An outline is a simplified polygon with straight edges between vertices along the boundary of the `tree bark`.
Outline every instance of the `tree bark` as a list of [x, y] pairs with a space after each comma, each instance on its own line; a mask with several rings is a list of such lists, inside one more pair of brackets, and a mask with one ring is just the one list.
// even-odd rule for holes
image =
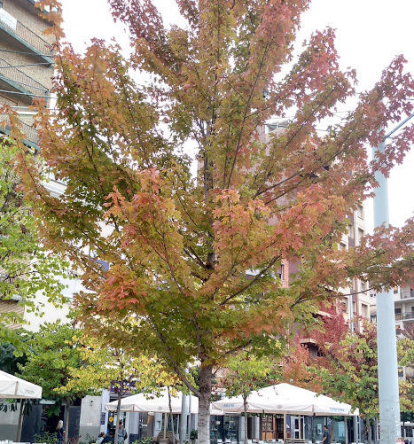
[[65, 429], [64, 434], [64, 444], [68, 444], [68, 440], [69, 438], [68, 434], [69, 428], [69, 420], [70, 406], [71, 404], [69, 400], [66, 400], [65, 403], [65, 410], [64, 425]]
[[212, 370], [211, 365], [206, 367], [201, 367], [200, 374], [200, 381], [199, 390], [200, 394], [199, 399], [198, 432], [198, 440], [199, 444], [210, 444], [210, 408], [211, 392]]
[[119, 387], [118, 389], [117, 408], [116, 414], [115, 431], [114, 444], [118, 444], [119, 438], [119, 424], [121, 407], [122, 395], [122, 387]]
[[244, 396], [243, 394], [243, 401], [244, 419], [244, 443], [247, 444], [248, 444], [248, 440], [247, 421], [247, 396]]
[[18, 427], [17, 431], [16, 442], [20, 442], [21, 440], [22, 424], [23, 420], [24, 406], [25, 400], [23, 399], [20, 400], [20, 405], [18, 423]]
[[[171, 398], [171, 394], [170, 387], [167, 386], [168, 399], [169, 409], [169, 413], [171, 424], [172, 434], [172, 438], [173, 444], [177, 443], [176, 442], [175, 437], [174, 422], [172, 408]], [[182, 396], [184, 396], [183, 394]]]

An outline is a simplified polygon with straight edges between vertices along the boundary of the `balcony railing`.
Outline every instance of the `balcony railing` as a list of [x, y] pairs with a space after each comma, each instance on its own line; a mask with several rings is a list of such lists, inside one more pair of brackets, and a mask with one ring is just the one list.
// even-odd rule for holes
[[404, 288], [404, 287], [400, 289], [401, 299], [409, 299], [414, 298], [414, 290], [410, 288]]
[[2, 58], [0, 58], [0, 80], [5, 82], [12, 86], [13, 90], [17, 90], [23, 94], [32, 98], [46, 96], [48, 93], [48, 89], [43, 85], [22, 71], [17, 68], [13, 66]]
[[10, 34], [18, 36], [22, 40], [27, 43], [35, 49], [42, 55], [48, 57], [52, 57], [52, 45], [19, 21], [17, 21], [13, 24], [5, 20], [0, 13], [0, 27], [6, 30]]
[[[21, 130], [24, 134], [25, 138], [25, 144], [30, 146], [33, 149], [37, 151], [39, 138], [36, 129], [24, 122], [20, 120]], [[10, 135], [11, 131], [10, 130], [10, 118], [6, 115], [0, 115], [0, 133], [7, 134], [5, 135]]]
[[406, 320], [410, 320], [413, 319], [414, 321], [414, 311], [410, 312], [400, 313], [395, 314], [395, 317], [396, 321]]

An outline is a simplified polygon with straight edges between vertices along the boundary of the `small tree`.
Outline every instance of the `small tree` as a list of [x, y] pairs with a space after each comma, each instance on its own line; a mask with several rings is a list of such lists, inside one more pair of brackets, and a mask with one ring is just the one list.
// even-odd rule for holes
[[[116, 415], [119, 420], [121, 409], [121, 402], [126, 393], [144, 393], [153, 394], [158, 392], [163, 385], [169, 387], [177, 384], [177, 378], [166, 371], [165, 366], [154, 358], [143, 355], [137, 356], [136, 352], [131, 356], [127, 351], [117, 348], [112, 348], [93, 338], [84, 337], [82, 341], [83, 345], [80, 351], [85, 363], [82, 367], [70, 367], [70, 378], [66, 386], [66, 390], [75, 390], [80, 386], [96, 386], [98, 380], [101, 387], [111, 386], [117, 389], [117, 406]], [[116, 424], [115, 444], [118, 444], [118, 425]]]
[[224, 371], [224, 376], [218, 380], [218, 387], [224, 389], [227, 396], [237, 396], [241, 395], [243, 399], [244, 415], [245, 421], [244, 440], [245, 444], [248, 442], [247, 425], [247, 397], [254, 391], [264, 387], [275, 383], [276, 379], [280, 379], [281, 375], [281, 368], [273, 361], [271, 357], [261, 358], [256, 357], [248, 352], [242, 352], [232, 357], [228, 362]]
[[[81, 332], [70, 324], [63, 324], [58, 322], [53, 324], [44, 324], [34, 336], [29, 348], [28, 361], [20, 369], [21, 376], [25, 379], [41, 386], [43, 390], [43, 397], [54, 400], [59, 410], [61, 404], [65, 404], [65, 444], [68, 442], [69, 413], [70, 407], [76, 399], [99, 392], [104, 380], [100, 367], [96, 366], [92, 368], [82, 353], [82, 345], [80, 339]], [[88, 377], [79, 378], [74, 385], [72, 382], [74, 369], [84, 368], [88, 366], [89, 370]]]

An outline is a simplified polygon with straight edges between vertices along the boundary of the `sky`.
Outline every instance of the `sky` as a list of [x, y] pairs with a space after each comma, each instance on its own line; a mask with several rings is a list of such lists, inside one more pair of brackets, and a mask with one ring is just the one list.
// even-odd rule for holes
[[[336, 44], [342, 68], [350, 67], [356, 69], [359, 83], [358, 91], [367, 90], [379, 80], [382, 70], [387, 67], [396, 55], [403, 54], [407, 60], [407, 70], [414, 73], [414, 0], [335, 0], [313, 0], [310, 8], [302, 18], [302, 28], [298, 35], [299, 42], [309, 37], [313, 31], [330, 26], [336, 29]], [[113, 23], [106, 0], [62, 0], [66, 37], [79, 52], [91, 38], [96, 37], [108, 40], [115, 38], [124, 47], [128, 47], [128, 37], [121, 25]], [[389, 180], [389, 202], [390, 224], [401, 227], [405, 220], [414, 215], [414, 146], [402, 164], [394, 169]], [[174, 0], [155, 0], [166, 22], [171, 24], [180, 19]], [[367, 202], [368, 215], [372, 214], [372, 202]]]

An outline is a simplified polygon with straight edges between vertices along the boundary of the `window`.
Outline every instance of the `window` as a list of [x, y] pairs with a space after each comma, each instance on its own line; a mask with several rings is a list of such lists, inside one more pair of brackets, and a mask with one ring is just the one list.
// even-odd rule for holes
[[361, 313], [363, 318], [368, 319], [368, 305], [364, 304], [362, 304], [361, 307]]
[[395, 308], [395, 312], [396, 316], [397, 314], [401, 314], [401, 308]]
[[358, 242], [361, 242], [362, 237], [363, 239], [364, 234], [364, 230], [363, 230], [360, 228], [358, 228]]
[[281, 264], [280, 270], [278, 274], [279, 278], [279, 279], [284, 280], [285, 278], [284, 276], [285, 272], [285, 268], [284, 264]]
[[364, 214], [363, 213], [363, 207], [362, 205], [358, 205], [357, 210], [357, 216], [361, 219], [363, 219]]
[[362, 292], [365, 292], [366, 290], [366, 283], [364, 281], [360, 281], [360, 288]]
[[398, 294], [398, 287], [397, 287], [393, 289], [393, 293], [396, 294]]

